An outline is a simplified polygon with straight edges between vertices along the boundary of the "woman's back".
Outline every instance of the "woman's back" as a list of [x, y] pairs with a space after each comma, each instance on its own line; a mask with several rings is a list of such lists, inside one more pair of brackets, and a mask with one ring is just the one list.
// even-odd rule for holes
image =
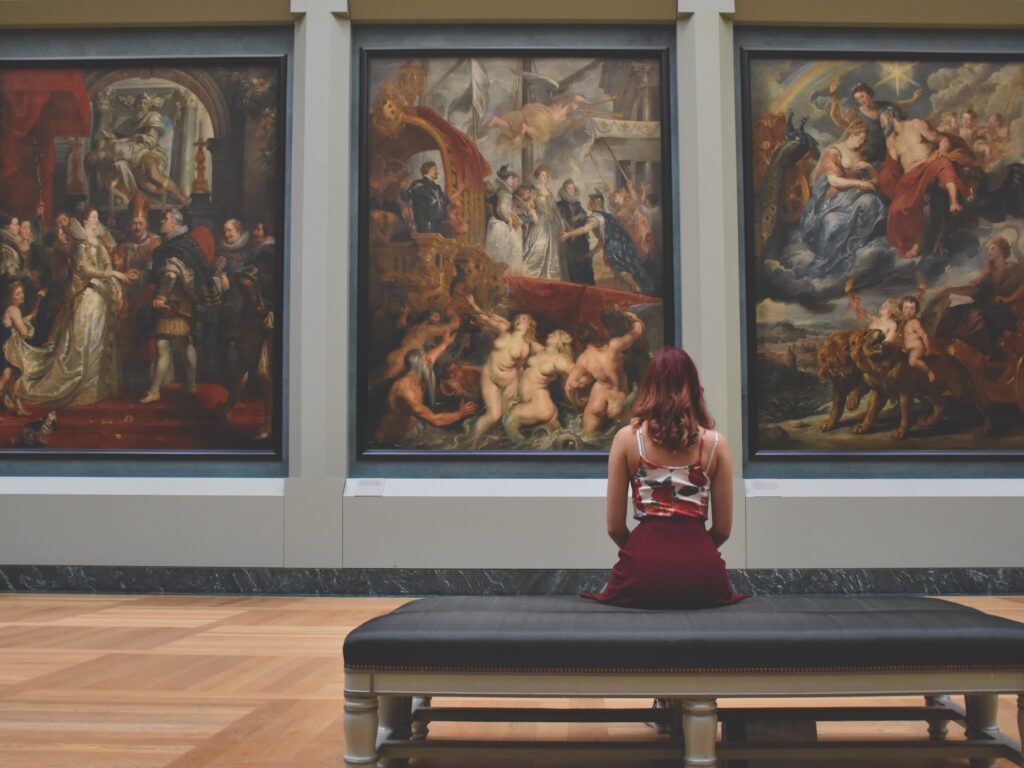
[[[695, 366], [683, 349], [667, 348], [660, 350], [649, 365], [633, 406], [634, 421], [616, 434], [609, 453], [607, 515], [608, 534], [621, 550], [610, 581], [602, 593], [584, 596], [619, 605], [654, 608], [698, 608], [727, 604], [743, 598], [733, 592], [718, 548], [730, 535], [732, 510], [732, 469], [727, 443], [712, 426]], [[631, 532], [626, 525], [627, 495], [631, 495], [638, 524]], [[705, 526], [709, 511], [712, 522], [710, 532]]]
[[668, 450], [649, 437], [643, 423], [634, 426], [637, 454], [629, 463], [631, 468], [630, 479], [635, 519], [642, 520], [649, 516], [669, 517], [677, 515], [707, 518], [710, 499], [712, 468], [720, 439], [717, 431], [700, 428], [691, 446], [682, 446], [674, 451]]

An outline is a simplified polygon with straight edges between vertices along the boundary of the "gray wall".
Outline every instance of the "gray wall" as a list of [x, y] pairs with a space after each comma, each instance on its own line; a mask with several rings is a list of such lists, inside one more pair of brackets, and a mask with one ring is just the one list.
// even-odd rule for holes
[[[351, 25], [355, 22], [411, 21], [428, 15], [434, 20], [503, 21], [504, 4], [351, 0], [270, 0], [249, 3], [190, 0], [174, 4], [177, 23], [295, 23], [293, 112], [288, 479], [0, 478], [0, 564], [384, 567], [604, 567], [614, 558], [614, 548], [604, 535], [603, 482], [593, 480], [387, 480], [378, 485], [347, 479], [348, 294], [348, 192], [349, 166]], [[677, 22], [680, 149], [683, 341], [700, 363], [715, 415], [739, 455], [742, 449], [741, 365], [732, 23], [862, 24], [887, 20], [913, 26], [972, 24], [1024, 25], [1024, 3], [978, 0], [967, 6], [898, 0], [816, 4], [776, 0], [645, 0], [609, 9], [583, 0], [520, 3], [518, 21], [619, 21], [628, 12], [637, 20]], [[723, 553], [731, 567], [1024, 566], [1023, 482], [1016, 480], [748, 480], [737, 469], [735, 530]], [[96, 25], [152, 24], [164, 21], [154, 3], [129, 20], [123, 3], [7, 0], [2, 25], [39, 26], [87, 22]]]

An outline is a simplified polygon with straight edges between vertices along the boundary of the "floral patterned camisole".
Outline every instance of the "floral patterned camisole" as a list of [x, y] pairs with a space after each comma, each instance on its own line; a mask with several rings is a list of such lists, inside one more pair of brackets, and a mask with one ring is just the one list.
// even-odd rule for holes
[[[684, 516], [707, 519], [710, 494], [710, 480], [701, 462], [707, 430], [701, 430], [696, 463], [675, 467], [665, 466], [649, 460], [645, 455], [643, 428], [641, 425], [636, 431], [640, 460], [636, 470], [630, 478], [634, 509], [634, 518]], [[707, 460], [709, 467], [719, 442], [719, 433], [713, 431], [714, 442]]]

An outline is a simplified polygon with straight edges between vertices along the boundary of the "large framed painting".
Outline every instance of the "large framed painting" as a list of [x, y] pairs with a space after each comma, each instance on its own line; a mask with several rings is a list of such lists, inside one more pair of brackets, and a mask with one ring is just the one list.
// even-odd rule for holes
[[285, 224], [284, 174], [285, 58], [276, 56], [42, 61], [0, 61], [0, 451], [8, 457], [166, 457], [262, 459], [281, 458], [281, 367]]
[[768, 45], [740, 47], [742, 133], [748, 438], [752, 459], [844, 456], [905, 458], [1019, 456], [1024, 452], [1024, 241], [1024, 50], [1003, 38], [953, 37], [939, 41], [878, 35], [879, 48], [872, 49], [870, 34], [791, 30]]
[[667, 48], [625, 46], [595, 49], [464, 48], [362, 49], [358, 296], [358, 435], [360, 456], [595, 457], [606, 451], [614, 432], [626, 422], [634, 391], [652, 350], [673, 340], [674, 239]]

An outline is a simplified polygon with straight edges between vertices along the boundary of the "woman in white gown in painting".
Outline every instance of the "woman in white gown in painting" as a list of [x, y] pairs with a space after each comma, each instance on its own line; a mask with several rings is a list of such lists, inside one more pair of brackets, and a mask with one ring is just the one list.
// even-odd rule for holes
[[560, 237], [563, 231], [563, 222], [557, 207], [555, 198], [548, 186], [548, 169], [543, 164], [534, 169], [533, 198], [538, 222], [529, 229], [524, 246], [522, 274], [526, 276], [554, 280], [563, 280], [567, 275], [567, 270], [563, 268], [561, 261]]
[[32, 346], [15, 334], [4, 346], [6, 359], [21, 371], [19, 393], [23, 401], [60, 407], [86, 405], [115, 397], [120, 393], [121, 377], [117, 339], [117, 314], [123, 303], [122, 285], [138, 276], [115, 270], [104, 242], [110, 236], [101, 224], [95, 207], [85, 212], [82, 225], [73, 219], [69, 229], [75, 244], [71, 262], [65, 299], [56, 316], [49, 338], [43, 347]]

